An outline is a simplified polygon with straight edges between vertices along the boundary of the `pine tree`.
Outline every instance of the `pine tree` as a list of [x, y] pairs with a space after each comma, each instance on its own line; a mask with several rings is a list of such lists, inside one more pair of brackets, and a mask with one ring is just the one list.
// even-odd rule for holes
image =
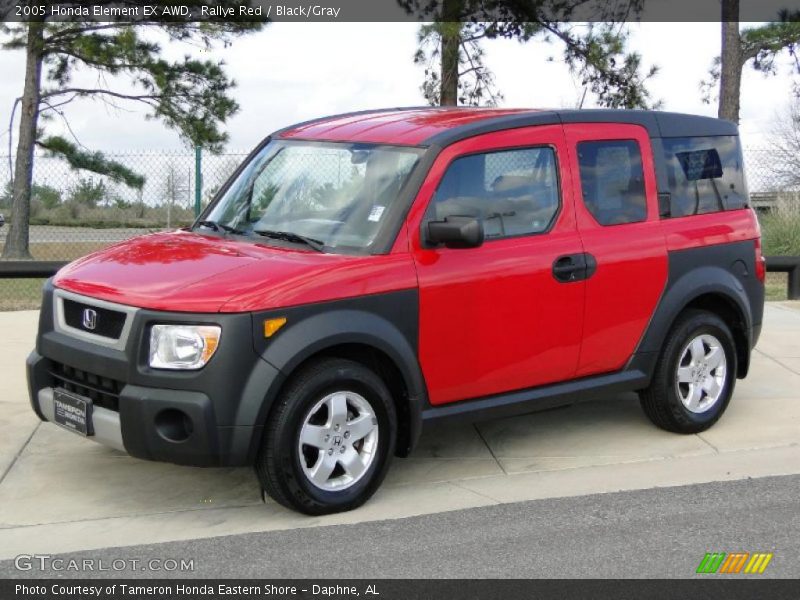
[[700, 84], [704, 101], [711, 102], [718, 86], [718, 117], [738, 123], [740, 115], [741, 80], [744, 67], [749, 63], [753, 69], [771, 76], [777, 72], [775, 61], [781, 54], [791, 56], [794, 60], [793, 71], [800, 74], [800, 61], [797, 54], [797, 46], [800, 41], [800, 13], [791, 14], [784, 11], [778, 14], [779, 20], [761, 25], [740, 29], [739, 16], [739, 0], [721, 0], [721, 55], [715, 58], [709, 73], [709, 78]]
[[[96, 152], [87, 151], [68, 138], [46, 134], [46, 118], [51, 115], [67, 120], [64, 107], [73, 102], [91, 99], [114, 103], [135, 103], [147, 107], [147, 118], [158, 119], [177, 132], [187, 143], [216, 151], [221, 149], [228, 137], [220, 127], [239, 107], [229, 93], [235, 84], [226, 74], [221, 61], [193, 59], [188, 56], [174, 62], [163, 58], [161, 45], [155, 41], [157, 32], [165, 33], [171, 42], [180, 42], [212, 48], [215, 43], [230, 44], [237, 36], [256, 31], [263, 25], [258, 22], [190, 22], [177, 20], [158, 23], [135, 21], [95, 22], [59, 22], [34, 17], [28, 22], [2, 24], [3, 49], [24, 50], [26, 67], [23, 94], [16, 100], [13, 113], [19, 110], [19, 125], [12, 191], [12, 215], [2, 259], [29, 259], [29, 222], [34, 152], [37, 146], [50, 155], [62, 157], [74, 168], [87, 170], [107, 176], [113, 181], [141, 189], [144, 183], [142, 176]], [[196, 9], [203, 5], [237, 7], [247, 0], [184, 0], [184, 4]], [[73, 74], [79, 70], [97, 74], [96, 87], [82, 87], [72, 84]], [[132, 86], [116, 90], [108, 81], [120, 81], [118, 76], [125, 76]], [[134, 0], [119, 0], [116, 5], [138, 5]], [[32, 0], [31, 5], [49, 6], [44, 0]], [[58, 2], [63, 6], [79, 6], [80, 2]], [[171, 5], [170, 0], [161, 0], [150, 4]]]
[[[651, 101], [646, 86], [646, 81], [657, 73], [656, 66], [641, 73], [641, 55], [627, 50], [627, 33], [624, 27], [626, 18], [641, 11], [641, 0], [623, 0], [608, 8], [599, 3], [591, 14], [578, 11], [587, 9], [585, 0], [523, 0], [516, 2], [503, 2], [499, 0], [397, 0], [407, 12], [433, 20], [419, 29], [419, 48], [414, 57], [415, 62], [425, 66], [425, 79], [421, 87], [424, 96], [431, 105], [496, 105], [502, 98], [502, 93], [497, 89], [493, 74], [484, 63], [482, 41], [497, 38], [515, 39], [521, 42], [540, 41], [559, 44], [563, 51], [563, 60], [570, 70], [579, 76], [585, 89], [595, 94], [599, 105], [616, 108], [650, 108], [658, 104]], [[582, 18], [591, 17], [595, 22], [577, 25], [568, 21], [573, 15]], [[535, 73], [527, 71], [525, 77], [535, 77]]]

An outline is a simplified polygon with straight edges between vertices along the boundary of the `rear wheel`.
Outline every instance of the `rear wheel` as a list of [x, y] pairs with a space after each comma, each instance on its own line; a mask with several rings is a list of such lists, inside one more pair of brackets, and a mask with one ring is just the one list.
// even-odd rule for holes
[[315, 515], [346, 511], [360, 506], [376, 491], [384, 477], [394, 451], [396, 432], [396, 415], [391, 396], [385, 384], [374, 372], [357, 362], [340, 359], [324, 359], [305, 368], [292, 379], [272, 413], [268, 422], [256, 466], [256, 471], [263, 489], [279, 503], [302, 512]]
[[717, 316], [706, 311], [690, 310], [681, 316], [668, 335], [649, 387], [640, 393], [641, 403], [646, 414], [654, 424], [669, 431], [684, 433], [696, 433], [707, 429], [719, 419], [728, 405], [735, 385], [737, 364], [734, 341], [728, 326]]

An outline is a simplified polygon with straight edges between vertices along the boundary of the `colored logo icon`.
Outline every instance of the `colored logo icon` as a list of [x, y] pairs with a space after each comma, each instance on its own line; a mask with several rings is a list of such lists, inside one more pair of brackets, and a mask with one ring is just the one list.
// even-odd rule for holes
[[696, 570], [697, 573], [706, 574], [763, 574], [773, 557], [773, 553], [729, 553], [719, 552], [717, 553], [706, 553]]

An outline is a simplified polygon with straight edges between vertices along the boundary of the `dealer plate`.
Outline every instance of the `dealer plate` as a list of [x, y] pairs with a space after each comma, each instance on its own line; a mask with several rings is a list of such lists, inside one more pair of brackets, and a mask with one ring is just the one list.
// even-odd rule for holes
[[88, 398], [83, 397], [59, 388], [53, 390], [54, 414], [54, 422], [59, 425], [75, 433], [85, 436], [93, 435], [92, 420], [92, 401]]

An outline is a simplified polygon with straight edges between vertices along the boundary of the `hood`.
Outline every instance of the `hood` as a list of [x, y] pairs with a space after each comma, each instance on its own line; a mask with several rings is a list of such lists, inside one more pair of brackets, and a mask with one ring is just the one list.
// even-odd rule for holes
[[243, 312], [276, 308], [416, 287], [416, 275], [410, 256], [406, 254], [371, 256], [337, 255], [235, 240], [184, 231], [175, 231], [148, 235], [132, 239], [91, 254], [64, 267], [54, 278], [54, 286], [76, 293], [117, 303], [149, 309], [182, 312]]

